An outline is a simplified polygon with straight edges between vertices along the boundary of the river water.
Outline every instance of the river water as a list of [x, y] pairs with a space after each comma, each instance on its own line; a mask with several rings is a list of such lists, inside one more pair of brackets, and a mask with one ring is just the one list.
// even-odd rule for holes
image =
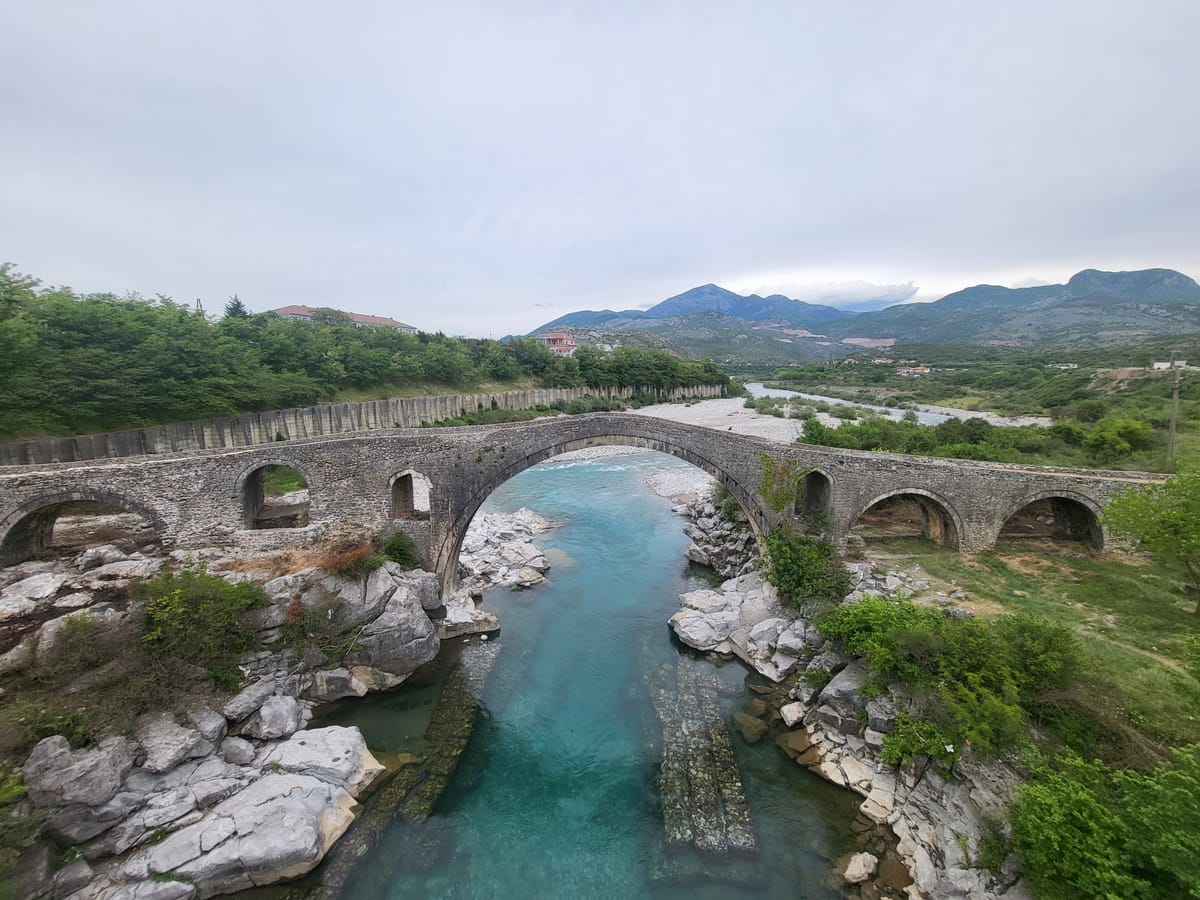
[[[500, 652], [483, 694], [484, 708], [457, 770], [429, 820], [420, 826], [396, 825], [368, 858], [343, 896], [350, 898], [623, 898], [830, 898], [843, 896], [831, 874], [833, 860], [854, 847], [850, 827], [858, 800], [790, 762], [769, 737], [751, 747], [734, 731], [732, 741], [760, 848], [756, 855], [717, 862], [666, 848], [657, 786], [660, 732], [643, 673], [673, 665], [686, 650], [673, 643], [666, 620], [678, 607], [678, 593], [705, 585], [686, 565], [682, 519], [644, 486], [650, 474], [687, 465], [671, 457], [649, 453], [584, 461], [546, 462], [509, 480], [486, 502], [484, 510], [504, 512], [527, 506], [564, 524], [538, 539], [553, 563], [548, 582], [530, 591], [490, 590], [484, 604], [501, 618]], [[320, 724], [358, 724], [375, 752], [421, 752], [420, 738], [439, 690], [436, 682], [342, 704]], [[717, 678], [725, 718], [755, 695], [748, 686], [759, 681], [738, 663], [698, 662]], [[663, 879], [664, 861], [691, 875], [682, 883]]]

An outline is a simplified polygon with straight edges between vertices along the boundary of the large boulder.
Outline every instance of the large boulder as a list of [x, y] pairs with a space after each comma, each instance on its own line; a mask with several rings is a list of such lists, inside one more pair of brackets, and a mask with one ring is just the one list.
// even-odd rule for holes
[[311, 775], [344, 788], [354, 797], [358, 797], [384, 770], [384, 766], [377, 762], [368, 749], [358, 727], [327, 727], [296, 732], [287, 740], [272, 747], [261, 762], [265, 769], [275, 766], [284, 771]]
[[[135, 735], [145, 754], [145, 759], [141, 767], [152, 773], [166, 772], [190, 756], [196, 755], [193, 751], [199, 744], [207, 744], [197, 730], [179, 725], [170, 713], [165, 712], [141, 717], [136, 724]], [[208, 745], [205, 751], [211, 751], [212, 747]]]
[[59, 734], [43, 739], [34, 747], [23, 768], [23, 775], [31, 800], [40, 807], [80, 804], [90, 806], [101, 806], [116, 795], [126, 774], [133, 766], [135, 746], [128, 739], [121, 737], [106, 738], [90, 749], [72, 750], [66, 738]]
[[345, 662], [355, 666], [362, 665], [396, 674], [408, 674], [435, 657], [440, 646], [436, 630], [415, 594], [406, 590], [396, 590], [391, 596], [383, 612], [363, 629], [356, 639], [359, 649], [348, 655]]
[[303, 721], [303, 710], [296, 698], [286, 695], [273, 695], [266, 698], [258, 710], [245, 720], [240, 729], [241, 733], [251, 737], [263, 739], [275, 739], [289, 736], [299, 729]]
[[237, 891], [299, 877], [314, 868], [351, 823], [355, 801], [346, 789], [313, 776], [284, 773], [269, 774], [218, 804], [199, 821], [172, 833], [158, 844], [140, 849], [122, 866], [122, 875], [129, 880], [176, 879], [192, 884], [200, 898]]

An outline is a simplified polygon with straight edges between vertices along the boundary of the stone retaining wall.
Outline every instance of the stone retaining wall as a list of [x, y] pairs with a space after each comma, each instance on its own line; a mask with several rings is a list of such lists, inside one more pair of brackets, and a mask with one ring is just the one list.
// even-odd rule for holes
[[72, 437], [31, 439], [0, 444], [0, 466], [15, 466], [164, 454], [182, 451], [244, 447], [303, 438], [419, 426], [492, 408], [520, 410], [588, 397], [623, 398], [649, 394], [665, 402], [691, 397], [714, 398], [723, 396], [720, 384], [678, 388], [632, 387], [536, 389], [422, 397], [396, 397], [375, 401], [329, 404], [281, 410], [244, 413], [240, 415]]

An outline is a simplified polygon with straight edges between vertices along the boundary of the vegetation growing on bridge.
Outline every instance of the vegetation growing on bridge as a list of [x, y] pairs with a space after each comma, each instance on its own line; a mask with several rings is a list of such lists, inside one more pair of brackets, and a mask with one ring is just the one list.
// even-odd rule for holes
[[582, 346], [572, 358], [560, 358], [542, 344], [527, 339], [508, 342], [452, 338], [439, 333], [411, 335], [389, 328], [355, 327], [332, 309], [311, 322], [281, 318], [273, 314], [247, 315], [244, 306], [232, 304], [220, 322], [162, 296], [153, 299], [107, 294], [79, 295], [66, 288], [45, 289], [7, 264], [0, 266], [0, 400], [0, 438], [42, 434], [69, 434], [121, 429], [258, 410], [308, 405], [325, 400], [404, 393], [438, 393], [440, 388], [463, 389], [481, 384], [534, 383], [550, 387], [683, 387], [727, 382], [726, 376], [710, 362], [680, 359], [660, 350], [626, 347], [609, 352]]
[[850, 577], [831, 542], [797, 532], [786, 526], [779, 526], [766, 536], [765, 575], [786, 602], [797, 608], [807, 603], [827, 604], [839, 602], [851, 589]]

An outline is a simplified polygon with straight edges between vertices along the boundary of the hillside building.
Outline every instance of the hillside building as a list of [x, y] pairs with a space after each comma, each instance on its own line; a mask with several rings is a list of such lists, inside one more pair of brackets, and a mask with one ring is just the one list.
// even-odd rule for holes
[[547, 334], [533, 335], [532, 339], [543, 343], [559, 357], [569, 357], [573, 355], [577, 346], [573, 337], [564, 333], [551, 333]]

